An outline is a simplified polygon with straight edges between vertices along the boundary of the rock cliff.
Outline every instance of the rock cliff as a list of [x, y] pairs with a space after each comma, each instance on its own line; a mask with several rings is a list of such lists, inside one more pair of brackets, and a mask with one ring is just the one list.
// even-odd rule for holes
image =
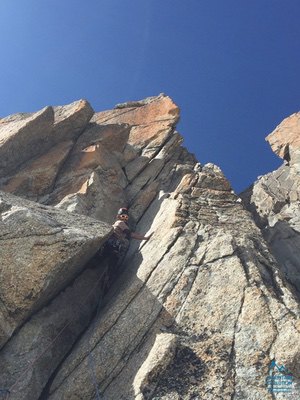
[[270, 143], [271, 147], [276, 154], [283, 159], [283, 165], [277, 170], [259, 178], [242, 196], [248, 209], [251, 211], [257, 224], [262, 230], [263, 235], [270, 247], [273, 254], [276, 258], [285, 277], [294, 288], [299, 299], [300, 297], [300, 180], [300, 113], [296, 113], [285, 119], [266, 139]]
[[[182, 138], [176, 130], [180, 110], [168, 96], [160, 95], [145, 100], [117, 105], [113, 110], [95, 113], [87, 102], [82, 100], [66, 106], [46, 108], [34, 114], [17, 114], [0, 120], [0, 224], [1, 228], [0, 269], [0, 398], [36, 400], [100, 399], [111, 400], [281, 399], [286, 394], [273, 391], [265, 384], [273, 361], [286, 367], [293, 378], [293, 390], [297, 390], [300, 374], [300, 335], [297, 254], [292, 251], [298, 240], [299, 218], [297, 212], [299, 188], [295, 183], [299, 173], [297, 157], [299, 133], [288, 140], [284, 128], [278, 128], [269, 140], [279, 154], [288, 159], [282, 169], [263, 178], [243, 195], [249, 213], [219, 168], [212, 164], [201, 165], [182, 145]], [[117, 210], [121, 205], [129, 208], [132, 229], [145, 234], [153, 232], [150, 241], [133, 241], [115, 277], [114, 267], [103, 251]], [[292, 117], [291, 126], [299, 126], [297, 117]], [[291, 184], [280, 185], [284, 175]], [[286, 262], [286, 254], [297, 257]], [[260, 196], [253, 197], [260, 184]], [[272, 189], [266, 190], [265, 179]]]

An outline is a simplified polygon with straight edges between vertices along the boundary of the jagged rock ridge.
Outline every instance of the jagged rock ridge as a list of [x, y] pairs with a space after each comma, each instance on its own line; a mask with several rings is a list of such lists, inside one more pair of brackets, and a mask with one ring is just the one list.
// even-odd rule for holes
[[[1, 326], [6, 334], [0, 354], [0, 388], [9, 389], [12, 399], [94, 399], [98, 392], [106, 400], [178, 399], [272, 399], [276, 395], [268, 393], [265, 381], [272, 359], [287, 366], [295, 378], [299, 378], [300, 331], [298, 295], [287, 280], [269, 250], [260, 230], [218, 167], [212, 164], [202, 165], [181, 145], [182, 139], [176, 130], [180, 110], [168, 96], [161, 95], [141, 101], [122, 104], [109, 111], [94, 113], [86, 101], [76, 102], [68, 106], [49, 108], [37, 114], [12, 116], [1, 121], [1, 144], [13, 154], [19, 152], [20, 140], [26, 152], [21, 158], [9, 156], [2, 164], [1, 181], [1, 213], [2, 241], [9, 250], [11, 237], [5, 233], [14, 231], [18, 215], [20, 209], [20, 233], [32, 226], [32, 239], [24, 244], [28, 253], [42, 242], [44, 254], [41, 264], [47, 266], [41, 275], [39, 267], [29, 268], [30, 260], [22, 261], [23, 274], [30, 276], [23, 288], [15, 273], [20, 264], [20, 254], [13, 259], [1, 252], [1, 283], [7, 292], [13, 286], [23, 293], [22, 309], [15, 312], [9, 307], [21, 300], [13, 290], [5, 297], [1, 288]], [[142, 232], [155, 232], [147, 243], [132, 242], [117, 279], [107, 293], [108, 263], [100, 256], [88, 261], [107, 238], [116, 210], [125, 204], [129, 207], [133, 227]], [[65, 236], [69, 236], [66, 243], [77, 243], [66, 254], [65, 264], [59, 257]], [[37, 204], [14, 197], [8, 192], [43, 204]], [[42, 128], [46, 144], [40, 146]], [[6, 267], [12, 262], [11, 273]]]

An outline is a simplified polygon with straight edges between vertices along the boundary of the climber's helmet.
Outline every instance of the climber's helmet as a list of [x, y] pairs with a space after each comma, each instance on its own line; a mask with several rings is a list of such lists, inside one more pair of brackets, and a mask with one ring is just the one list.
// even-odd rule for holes
[[127, 208], [121, 208], [118, 210], [117, 217], [120, 220], [127, 221], [129, 219], [128, 210]]

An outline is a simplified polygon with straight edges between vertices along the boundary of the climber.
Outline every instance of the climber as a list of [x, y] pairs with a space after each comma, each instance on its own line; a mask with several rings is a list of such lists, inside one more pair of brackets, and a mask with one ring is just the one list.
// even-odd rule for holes
[[111, 253], [113, 253], [118, 256], [118, 259], [121, 259], [125, 254], [129, 246], [129, 241], [131, 238], [139, 240], [149, 240], [152, 234], [145, 236], [137, 232], [132, 232], [127, 224], [129, 219], [128, 210], [127, 208], [119, 208], [117, 215], [117, 219], [113, 225], [112, 224], [113, 229], [113, 233], [109, 239], [107, 245]]

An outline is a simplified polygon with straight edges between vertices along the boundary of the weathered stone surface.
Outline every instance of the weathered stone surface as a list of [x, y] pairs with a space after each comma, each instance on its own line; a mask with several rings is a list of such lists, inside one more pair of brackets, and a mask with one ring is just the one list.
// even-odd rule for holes
[[7, 183], [2, 186], [2, 190], [8, 192], [35, 200], [46, 194], [51, 192], [55, 183], [56, 177], [63, 163], [66, 159], [73, 145], [73, 141], [65, 141], [55, 146], [47, 152], [47, 153], [23, 166], [21, 170], [12, 177], [6, 180]]
[[1, 192], [0, 196], [1, 226], [1, 245], [0, 249], [1, 267], [0, 273], [1, 313], [0, 319], [1, 333], [1, 346], [9, 339], [17, 327], [21, 324], [34, 312], [44, 305], [69, 283], [82, 269], [87, 262], [106, 239], [111, 230], [110, 226], [103, 223], [74, 214], [73, 217], [66, 212], [45, 207]]
[[52, 107], [47, 107], [38, 112], [33, 114], [25, 118], [18, 118], [2, 120], [0, 126], [0, 178], [2, 178], [9, 174], [23, 163], [31, 158], [41, 154], [43, 150], [49, 148], [48, 139], [51, 133], [54, 120], [54, 113]]
[[0, 121], [0, 177], [3, 181], [0, 189], [32, 199], [36, 199], [50, 191], [58, 173], [74, 142], [87, 125], [94, 112], [88, 102], [84, 100], [80, 100], [65, 106], [47, 107], [39, 112], [31, 114], [18, 114]]
[[263, 229], [263, 233], [285, 276], [294, 286], [298, 292], [300, 298], [300, 195], [300, 160], [296, 156], [300, 151], [300, 125], [299, 112], [284, 120], [267, 138], [275, 152], [285, 160], [284, 164], [277, 170], [259, 178], [242, 196], [247, 207], [252, 213], [257, 224]]
[[[43, 189], [38, 201], [110, 222], [119, 206], [128, 205], [132, 226], [145, 235], [155, 232], [148, 242], [132, 241], [119, 275], [95, 314], [98, 300], [103, 298], [105, 282], [102, 275], [107, 273], [111, 264], [101, 256], [96, 266], [83, 265], [87, 262], [71, 256], [73, 263], [69, 276], [54, 275], [59, 272], [53, 264], [68, 251], [60, 252], [65, 238], [57, 235], [58, 244], [51, 246], [51, 260], [32, 272], [34, 285], [39, 291], [34, 301], [24, 298], [24, 313], [30, 315], [0, 351], [0, 386], [11, 389], [11, 396], [19, 400], [55, 400], [94, 399], [97, 393], [106, 400], [196, 400], [281, 399], [280, 395], [270, 394], [265, 384], [273, 360], [289, 369], [298, 384], [300, 347], [299, 302], [295, 288], [297, 278], [290, 265], [280, 266], [286, 256], [278, 242], [277, 264], [253, 219], [231, 188], [221, 170], [214, 164], [201, 165], [181, 144], [182, 138], [175, 130], [179, 115], [178, 107], [165, 94], [140, 101], [118, 105], [114, 110], [97, 113], [79, 135], [66, 156], [58, 157], [62, 144], [70, 139], [67, 127], [53, 156], [58, 161], [52, 172], [38, 174]], [[296, 232], [300, 224], [297, 215], [298, 199], [297, 168], [295, 162], [284, 167], [261, 188], [262, 198], [255, 218], [261, 228], [289, 223], [288, 228]], [[70, 213], [68, 223], [62, 222], [70, 229], [88, 229], [89, 218]], [[47, 221], [61, 211], [42, 207], [30, 230], [40, 226], [40, 216]], [[50, 158], [48, 153], [25, 164], [33, 177], [39, 165]], [[55, 285], [51, 290], [44, 286], [41, 273], [46, 269]], [[19, 188], [24, 175], [12, 175], [5, 183]], [[296, 235], [291, 243], [291, 231], [279, 227], [290, 246], [298, 246]], [[19, 115], [6, 120], [23, 121], [29, 116]], [[286, 270], [295, 278], [294, 286], [290, 286], [285, 276], [290, 279]], [[79, 248], [88, 248], [89, 233]], [[10, 321], [5, 313], [1, 320], [5, 325]], [[3, 204], [3, 213], [11, 213], [10, 208]], [[37, 254], [38, 261], [44, 257], [42, 248]], [[87, 251], [92, 255], [95, 246]]]
[[[175, 124], [179, 117], [179, 109], [168, 96], [162, 95], [142, 101], [132, 103], [129, 109], [127, 104], [113, 110], [114, 117], [108, 121], [105, 112], [96, 114], [87, 126], [87, 122], [91, 115], [91, 109], [87, 102], [81, 101], [62, 107], [54, 107], [54, 123], [51, 136], [56, 145], [47, 152], [23, 165], [19, 172], [5, 178], [2, 183], [3, 190], [37, 201], [73, 212], [87, 215], [112, 223], [116, 211], [119, 207], [132, 204], [135, 210], [141, 210], [135, 215], [138, 219], [159, 191], [159, 184], [165, 176], [157, 177], [163, 169], [165, 173], [167, 165], [174, 152], [175, 147], [179, 147], [182, 138], [174, 131]], [[25, 117], [21, 114], [14, 119], [23, 121]], [[14, 117], [6, 120], [12, 122]], [[106, 207], [109, 201], [111, 207]]]
[[176, 335], [166, 333], [162, 333], [157, 335], [155, 342], [147, 358], [136, 375], [134, 381], [133, 385], [134, 389], [134, 394], [136, 399], [144, 399], [143, 392], [149, 392], [151, 385], [149, 380], [150, 376], [152, 381], [154, 378], [158, 379], [160, 374], [165, 368], [172, 360], [174, 358], [176, 346]]
[[[80, 392], [81, 398], [90, 399], [95, 395], [95, 388], [86, 384], [91, 373], [88, 361], [91, 356], [94, 360], [94, 370], [100, 391], [105, 399], [188, 399], [195, 398], [216, 399], [247, 398], [251, 399], [272, 398], [267, 392], [265, 382], [270, 362], [273, 358], [292, 367], [295, 354], [299, 354], [300, 348], [298, 343], [292, 350], [293, 355], [285, 353], [279, 343], [282, 339], [280, 331], [282, 317], [294, 324], [299, 316], [298, 304], [281, 279], [278, 268], [269, 253], [259, 231], [230, 188], [221, 171], [211, 164], [189, 171], [174, 194], [154, 200], [137, 225], [140, 230], [150, 230], [155, 232], [149, 243], [139, 248], [132, 246], [125, 261], [124, 273], [116, 287], [116, 291], [111, 293], [99, 318], [81, 339], [76, 348], [63, 364], [49, 390], [49, 399], [72, 399]], [[295, 343], [295, 335], [300, 340], [300, 331], [284, 332], [285, 340]], [[163, 331], [167, 335], [166, 344], [158, 346]], [[194, 189], [200, 189], [196, 197]], [[279, 286], [285, 292], [279, 293]]]
[[[102, 126], [95, 126], [95, 124], [87, 129], [80, 137], [74, 147], [56, 181], [55, 188], [46, 201], [49, 204], [55, 205], [60, 208], [94, 217], [103, 221], [112, 222], [114, 218], [117, 209], [127, 203], [124, 194], [124, 189], [127, 184], [127, 179], [123, 171], [121, 162], [119, 161], [127, 141], [129, 130], [127, 126], [122, 124]], [[118, 142], [113, 151], [113, 142]]]
[[[135, 218], [139, 218], [159, 191], [159, 184], [164, 177], [158, 177], [172, 156], [175, 147], [179, 146], [182, 140], [180, 136], [174, 132], [174, 125], [178, 118], [179, 110], [169, 97], [162, 95], [139, 103], [134, 107], [130, 107], [130, 115], [125, 116], [116, 109], [116, 114], [113, 119], [104, 121], [102, 113], [95, 114], [87, 128], [81, 135], [69, 156], [55, 183], [55, 188], [48, 198], [42, 201], [70, 211], [88, 215], [111, 223], [118, 208], [125, 205], [131, 205], [135, 209], [140, 211], [134, 213]], [[109, 201], [111, 207], [106, 207]]]
[[272, 133], [268, 135], [266, 139], [269, 143], [275, 153], [280, 157], [284, 159], [289, 162], [290, 161], [293, 163], [300, 163], [300, 114], [299, 112], [292, 115], [287, 118], [279, 125], [276, 128]]
[[76, 140], [86, 127], [94, 112], [90, 104], [85, 100], [79, 100], [65, 106], [57, 106], [53, 107], [54, 113], [54, 123], [52, 135], [54, 142], [57, 143], [66, 140]]
[[137, 102], [130, 104], [129, 102], [129, 107], [120, 108], [120, 106], [113, 110], [96, 113], [92, 119], [93, 122], [104, 124], [109, 123], [109, 124], [116, 123], [126, 123], [130, 125], [146, 125], [163, 121], [169, 121], [170, 126], [176, 124], [179, 118], [179, 109], [173, 101], [169, 97], [162, 94], [156, 97], [149, 98], [149, 101], [143, 102]]
[[52, 374], [76, 341], [78, 337], [89, 324], [104, 293], [105, 285], [105, 275], [107, 271], [107, 265], [104, 261], [95, 268], [88, 268], [69, 286], [45, 307], [31, 318], [13, 337], [0, 354], [1, 371], [0, 376], [0, 388], [9, 388], [11, 395], [15, 400], [39, 398], [43, 391], [47, 392], [46, 386]]

